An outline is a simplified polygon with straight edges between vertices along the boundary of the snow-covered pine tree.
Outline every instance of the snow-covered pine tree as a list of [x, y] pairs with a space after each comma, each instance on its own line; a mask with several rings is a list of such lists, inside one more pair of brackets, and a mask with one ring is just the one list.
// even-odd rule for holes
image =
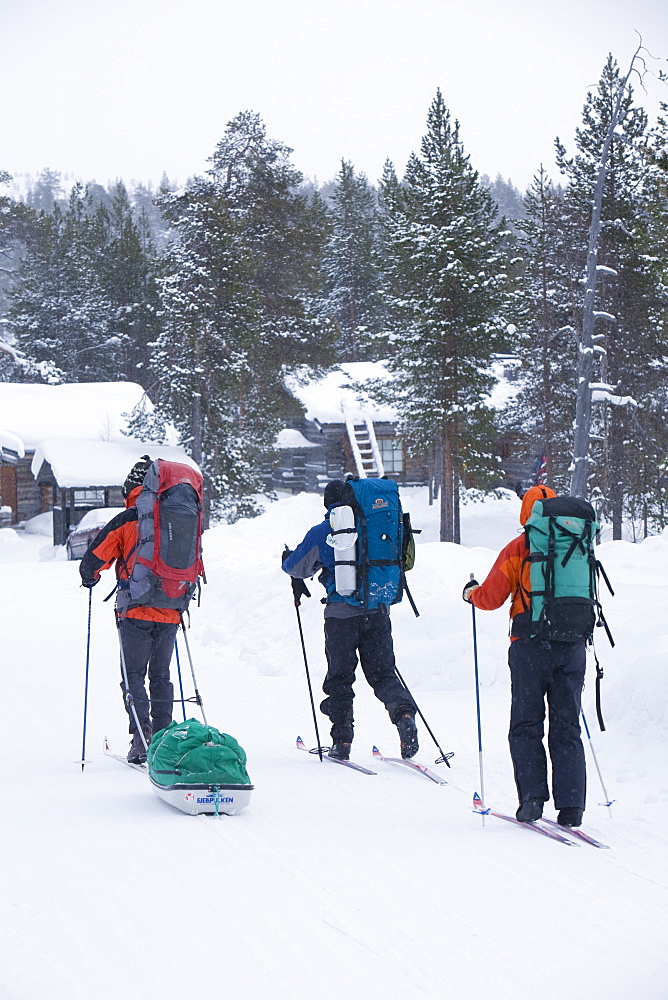
[[148, 386], [152, 377], [149, 370], [150, 346], [159, 333], [157, 282], [158, 260], [147, 229], [137, 220], [123, 184], [117, 183], [109, 192], [98, 185], [74, 187], [65, 212], [57, 202], [50, 214], [40, 213], [35, 236], [30, 240], [12, 294], [11, 320], [19, 346], [34, 365], [56, 365], [65, 381], [85, 381], [130, 379]]
[[518, 379], [521, 389], [504, 415], [504, 424], [517, 440], [523, 442], [526, 459], [545, 456], [545, 483], [560, 492], [567, 492], [570, 480], [569, 459], [575, 403], [572, 385], [572, 374], [577, 363], [577, 348], [573, 314], [580, 292], [577, 266], [581, 259], [573, 260], [571, 226], [564, 202], [563, 191], [555, 189], [541, 165], [525, 197], [524, 218], [517, 222], [516, 262], [520, 272], [515, 276], [512, 303], [513, 322], [519, 327], [513, 347], [521, 362]]
[[[18, 356], [13, 346], [15, 337], [8, 319], [9, 293], [14, 286], [26, 247], [33, 237], [37, 227], [36, 213], [24, 204], [16, 201], [6, 194], [0, 194], [0, 381], [12, 381], [22, 379], [26, 372], [24, 364], [17, 364]], [[0, 187], [11, 182], [11, 174], [0, 169]]]
[[501, 314], [506, 295], [506, 258], [503, 233], [492, 198], [481, 183], [464, 150], [458, 131], [439, 90], [430, 108], [420, 154], [412, 154], [401, 185], [391, 165], [386, 165], [382, 186], [385, 263], [384, 284], [392, 349], [387, 364], [393, 377], [375, 390], [380, 398], [389, 399], [397, 406], [407, 444], [419, 452], [437, 451], [441, 502], [441, 540], [458, 541], [458, 514], [460, 481], [488, 486], [487, 477], [498, 469], [490, 438], [491, 419], [487, 398], [495, 380], [490, 368], [495, 353], [506, 346], [506, 323]]
[[52, 214], [41, 216], [37, 236], [32, 242], [23, 260], [15, 286], [12, 290], [9, 316], [17, 345], [39, 370], [42, 365], [52, 371], [59, 370], [64, 381], [106, 381], [121, 377], [121, 341], [110, 329], [111, 304], [98, 277], [98, 242], [94, 221], [88, 213], [85, 191], [77, 184], [71, 194], [66, 213], [56, 205]]
[[322, 314], [333, 319], [338, 327], [337, 360], [344, 362], [372, 359], [374, 355], [374, 339], [381, 331], [382, 304], [380, 296], [379, 245], [379, 222], [375, 195], [364, 174], [357, 174], [351, 162], [343, 160], [330, 199], [331, 233], [324, 250], [322, 269], [324, 274]]
[[97, 271], [100, 283], [110, 301], [110, 334], [119, 338], [123, 348], [121, 364], [124, 377], [149, 389], [154, 379], [150, 366], [152, 347], [160, 332], [159, 303], [157, 280], [160, 265], [145, 213], [136, 214], [124, 185], [118, 181], [109, 192], [107, 203], [100, 205], [95, 214], [98, 227], [98, 241], [101, 251], [97, 257], [99, 264]]
[[64, 211], [67, 205], [67, 194], [63, 187], [63, 182], [60, 172], [45, 167], [40, 173], [36, 181], [30, 185], [26, 194], [26, 204], [36, 212], [43, 212], [48, 215], [52, 213], [57, 203]]
[[138, 184], [133, 187], [131, 194], [131, 199], [135, 218], [141, 233], [143, 242], [156, 248], [158, 255], [161, 256], [166, 246], [168, 239], [168, 226], [157, 202], [160, 195], [168, 191], [174, 190], [175, 186], [164, 174], [157, 191], [150, 185]]
[[[633, 423], [639, 448], [632, 466], [625, 471], [624, 503], [628, 521], [645, 536], [652, 530], [660, 530], [668, 525], [668, 426], [665, 417], [668, 407], [668, 379], [665, 375], [665, 354], [661, 360], [656, 359], [652, 365], [651, 379], [644, 393], [638, 395], [639, 406], [633, 415]], [[662, 103], [660, 114], [649, 135], [649, 144], [645, 151], [648, 163], [640, 200], [640, 211], [646, 222], [646, 250], [643, 263], [650, 270], [655, 290], [649, 312], [649, 322], [653, 331], [665, 342], [668, 338], [668, 104]]]
[[121, 432], [132, 438], [142, 441], [150, 441], [159, 444], [167, 444], [167, 428], [163, 412], [158, 408], [154, 407], [148, 394], [146, 391], [130, 413], [125, 414], [126, 420], [126, 429]]
[[498, 208], [500, 214], [507, 220], [516, 220], [524, 218], [525, 214], [524, 200], [521, 191], [516, 188], [510, 179], [504, 179], [501, 174], [497, 174], [493, 181], [487, 175], [481, 175], [480, 181], [482, 185], [488, 188]]
[[297, 193], [302, 175], [290, 164], [288, 147], [267, 138], [265, 126], [257, 115], [246, 111], [232, 120], [212, 157], [208, 177], [192, 180], [184, 191], [165, 195], [162, 204], [174, 234], [165, 258], [166, 273], [161, 285], [165, 322], [152, 363], [161, 381], [157, 403], [161, 413], [177, 426], [187, 447], [204, 472], [207, 500], [216, 512], [232, 519], [255, 511], [252, 495], [264, 488], [263, 474], [276, 432], [288, 417], [298, 415], [298, 406], [283, 386], [286, 373], [332, 361], [327, 325], [314, 318], [313, 298], [318, 290], [318, 269], [325, 232], [322, 208]]

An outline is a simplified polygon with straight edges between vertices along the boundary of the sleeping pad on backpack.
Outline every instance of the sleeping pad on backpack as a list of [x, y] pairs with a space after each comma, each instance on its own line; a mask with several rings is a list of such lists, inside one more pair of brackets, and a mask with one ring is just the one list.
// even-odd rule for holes
[[189, 719], [180, 723], [174, 721], [166, 728], [156, 733], [150, 743], [147, 754], [147, 764], [152, 785], [159, 797], [185, 812], [195, 814], [205, 812], [235, 814], [248, 804], [253, 787], [246, 769], [246, 753], [234, 738], [194, 719]]

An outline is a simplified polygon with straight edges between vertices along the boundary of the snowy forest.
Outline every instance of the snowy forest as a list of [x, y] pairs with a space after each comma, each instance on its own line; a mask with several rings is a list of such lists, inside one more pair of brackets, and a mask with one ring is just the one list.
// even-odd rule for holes
[[[668, 523], [668, 104], [652, 122], [642, 106], [642, 62], [635, 58], [627, 74], [610, 55], [586, 102], [572, 144], [555, 139], [559, 177], [550, 177], [539, 163], [524, 195], [508, 180], [479, 176], [460, 138], [460, 128], [439, 90], [428, 109], [422, 144], [400, 171], [389, 161], [376, 185], [344, 158], [333, 180], [319, 186], [304, 178], [281, 139], [272, 138], [259, 114], [244, 110], [229, 122], [204, 172], [177, 189], [164, 177], [159, 189], [77, 183], [67, 192], [59, 174], [45, 169], [20, 199], [9, 197], [10, 173], [0, 170], [0, 381], [49, 383], [127, 380], [140, 383], [152, 405], [132, 413], [131, 428], [137, 438], [161, 442], [170, 423], [204, 473], [212, 514], [230, 520], [252, 513], [277, 432], [299, 414], [299, 405], [285, 387], [286, 377], [323, 373], [338, 363], [382, 359], [393, 377], [371, 388], [377, 400], [395, 405], [406, 447], [429, 458], [434, 491], [441, 496], [442, 541], [457, 541], [461, 487], [490, 491], [499, 485], [504, 462], [497, 443], [505, 435], [523, 455], [543, 457], [543, 483], [593, 500], [618, 540], [626, 524], [644, 536]], [[500, 359], [517, 391], [501, 412], [489, 401]]]

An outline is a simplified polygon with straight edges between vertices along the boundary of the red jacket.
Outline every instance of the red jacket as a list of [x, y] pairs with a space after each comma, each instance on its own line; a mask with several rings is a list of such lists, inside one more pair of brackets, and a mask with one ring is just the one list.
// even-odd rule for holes
[[[115, 567], [117, 579], [127, 580], [129, 576], [128, 563], [136, 547], [138, 522], [135, 502], [141, 490], [141, 486], [137, 486], [126, 499], [126, 510], [118, 514], [100, 531], [80, 562], [80, 572], [83, 580], [99, 579], [100, 572], [109, 568], [116, 561]], [[128, 609], [126, 617], [168, 624], [178, 624], [182, 620], [179, 613], [176, 609], [151, 607], [143, 605]]]

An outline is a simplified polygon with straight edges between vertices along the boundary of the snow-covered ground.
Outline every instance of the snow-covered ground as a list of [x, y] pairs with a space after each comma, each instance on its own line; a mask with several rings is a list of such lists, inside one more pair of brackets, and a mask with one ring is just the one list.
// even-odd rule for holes
[[[664, 1000], [667, 994], [668, 808], [666, 679], [668, 675], [668, 535], [637, 544], [607, 542], [598, 550], [617, 595], [603, 600], [617, 648], [598, 637], [607, 732], [598, 733], [593, 702], [594, 672], [590, 666], [584, 704], [604, 782], [615, 804], [608, 810], [588, 746], [589, 798], [585, 827], [611, 846], [610, 851], [554, 843], [514, 826], [472, 814], [471, 798], [479, 783], [471, 614], [459, 595], [471, 571], [481, 580], [499, 547], [518, 531], [519, 500], [511, 495], [464, 508], [462, 547], [437, 542], [437, 510], [428, 508], [424, 490], [405, 490], [404, 504], [423, 531], [409, 582], [422, 616], [415, 620], [407, 601], [392, 611], [398, 665], [443, 749], [455, 751], [451, 770], [433, 764], [437, 752], [422, 724], [420, 760], [443, 773], [450, 784], [442, 788], [404, 768], [372, 762], [371, 746], [395, 754], [398, 735], [360, 676], [357, 681], [355, 758], [379, 771], [371, 778], [296, 751], [295, 736], [316, 744], [290, 583], [279, 569], [283, 544], [294, 545], [323, 514], [319, 498], [303, 494], [270, 504], [262, 517], [212, 529], [204, 538], [208, 584], [189, 631], [194, 664], [209, 721], [243, 744], [255, 789], [249, 809], [237, 817], [188, 817], [157, 799], [145, 777], [102, 754], [104, 736], [123, 754], [128, 746], [112, 611], [102, 600], [114, 584], [109, 573], [93, 594], [86, 771], [80, 766], [88, 601], [77, 568], [41, 534], [0, 530], [2, 657], [3, 860], [0, 887], [0, 999], [9, 1000], [169, 1000], [206, 994], [270, 1000], [399, 1000], [539, 997], [543, 1000]], [[506, 739], [509, 702], [506, 610], [477, 615], [486, 793], [489, 803], [502, 811], [515, 810], [515, 795]], [[324, 670], [320, 589], [314, 580], [314, 598], [303, 603], [301, 613], [316, 698]], [[181, 663], [187, 695], [193, 691], [183, 645]]]

